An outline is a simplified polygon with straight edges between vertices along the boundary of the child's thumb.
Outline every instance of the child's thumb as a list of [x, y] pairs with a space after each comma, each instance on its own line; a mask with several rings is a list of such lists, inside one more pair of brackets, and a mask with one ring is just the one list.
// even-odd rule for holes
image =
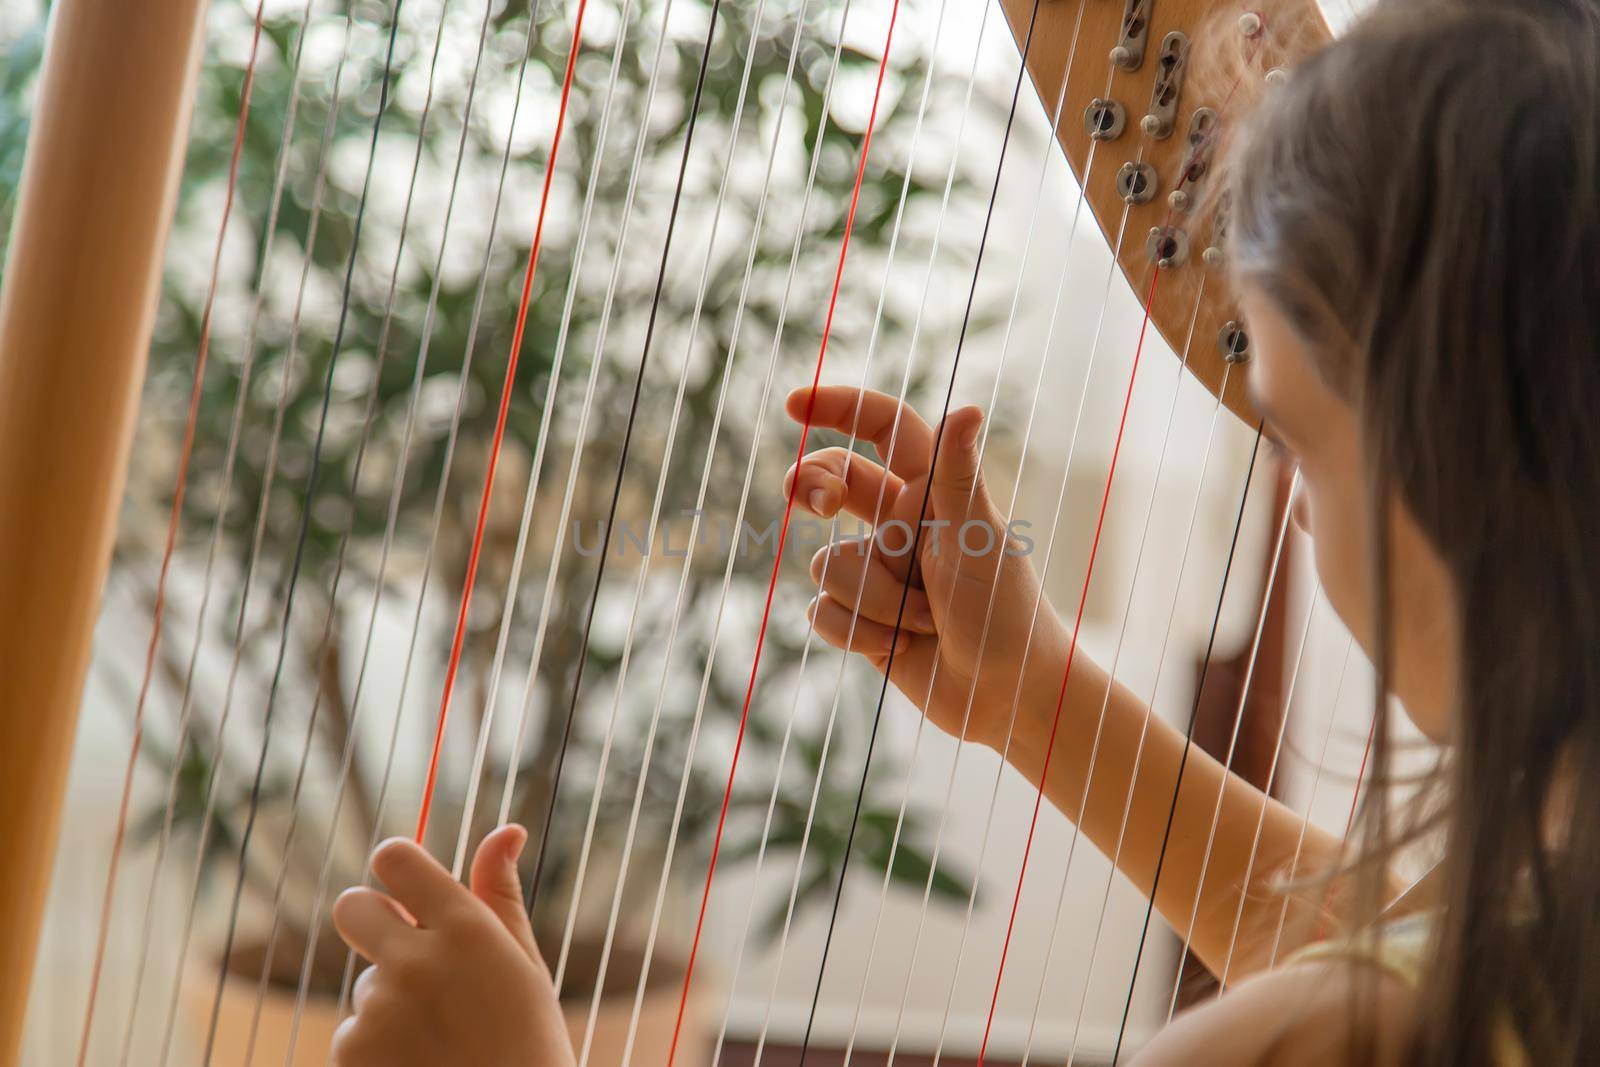
[[969, 405], [952, 413], [945, 419], [933, 474], [932, 501], [938, 517], [958, 524], [971, 520], [995, 524], [996, 514], [984, 483], [979, 459], [978, 442], [983, 421], [982, 409]]
[[480, 844], [473, 860], [470, 877], [471, 891], [492, 911], [505, 927], [534, 958], [538, 956], [522, 895], [517, 862], [529, 836], [523, 827], [513, 824], [500, 827], [486, 836]]

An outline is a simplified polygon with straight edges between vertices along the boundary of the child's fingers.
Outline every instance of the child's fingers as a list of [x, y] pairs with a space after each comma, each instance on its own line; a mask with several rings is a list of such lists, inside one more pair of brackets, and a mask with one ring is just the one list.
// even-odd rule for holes
[[804, 422], [809, 409], [811, 426], [855, 434], [858, 439], [871, 442], [890, 469], [903, 478], [913, 479], [927, 472], [931, 462], [934, 435], [932, 427], [910, 406], [887, 394], [845, 386], [822, 386], [814, 390], [803, 388], [791, 393], [786, 400], [786, 411], [796, 422]]
[[377, 963], [387, 958], [392, 959], [396, 951], [415, 931], [399, 908], [389, 897], [369, 887], [357, 887], [345, 891], [336, 900], [332, 909], [332, 918], [337, 931], [349, 946], [367, 960]]
[[931, 635], [937, 631], [925, 590], [915, 586], [907, 590], [904, 578], [891, 571], [881, 559], [881, 549], [868, 550], [868, 542], [844, 541], [823, 548], [814, 555], [810, 565], [810, 575], [824, 593], [847, 610], [857, 607], [863, 618], [893, 627], [898, 619], [904, 630]]
[[[795, 492], [795, 501], [812, 513], [826, 518], [835, 516], [841, 509], [873, 526], [891, 510], [905, 485], [902, 480], [869, 459], [840, 447], [830, 447], [808, 454], [799, 465], [799, 487]], [[796, 476], [796, 468], [792, 465], [784, 478], [783, 489], [786, 496], [790, 491]]]
[[375, 965], [364, 969], [357, 977], [352, 987], [351, 1002], [353, 1012], [359, 1014], [372, 994], [378, 974], [378, 969]]
[[[818, 635], [834, 647], [862, 654], [881, 666], [880, 661], [890, 653], [894, 627], [863, 617], [856, 617], [842, 604], [827, 594], [823, 594], [813, 600], [808, 608], [808, 614]], [[899, 641], [902, 648], [916, 636], [902, 629], [899, 635]]]
[[470, 894], [448, 871], [414, 841], [395, 837], [381, 844], [373, 856], [372, 869], [398, 903], [413, 915], [424, 928], [435, 928], [443, 924], [468, 901]]

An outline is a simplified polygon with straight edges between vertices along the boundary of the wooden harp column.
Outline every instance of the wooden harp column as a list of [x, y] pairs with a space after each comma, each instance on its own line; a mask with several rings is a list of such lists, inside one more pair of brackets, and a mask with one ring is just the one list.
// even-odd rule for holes
[[164, 247], [176, 196], [203, 36], [205, 0], [62, 0], [55, 4], [0, 296], [0, 586], [0, 915], [0, 1066], [17, 1060], [94, 626], [110, 557], [161, 278]]

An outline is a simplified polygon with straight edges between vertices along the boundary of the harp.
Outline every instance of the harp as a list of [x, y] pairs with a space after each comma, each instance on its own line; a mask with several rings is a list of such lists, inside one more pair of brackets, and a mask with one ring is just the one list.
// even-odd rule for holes
[[[1227, 609], [1243, 630], [1236, 683], [1221, 699], [1219, 759], [1232, 764], [1262, 644], [1287, 652], [1282, 696], [1253, 773], [1270, 795], [1292, 710], [1315, 704], [1308, 746], [1326, 759], [1341, 681], [1294, 698], [1315, 602], [1290, 602], [1283, 502], [1262, 522], [1256, 452], [1237, 450], [1206, 475], [1215, 433], [1249, 441], [1255, 424], [1236, 365], [1249, 356], [1221, 269], [1222, 215], [1198, 212], [1219, 134], [1261, 87], [1252, 75], [1206, 75], [1217, 40], [1263, 70], [1287, 65], [1327, 36], [1320, 13], [1300, 0], [1004, 0], [977, 16], [943, 0], [246, 4], [223, 12], [198, 1], [62, 0], [52, 8], [0, 298], [0, 1045], [6, 1063], [21, 1062], [30, 991], [35, 1015], [69, 1016], [70, 1040], [35, 1053], [41, 1063], [320, 1062], [324, 1053], [303, 1004], [329, 894], [352, 875], [328, 872], [335, 851], [359, 876], [373, 837], [347, 831], [351, 775], [391, 777], [429, 580], [446, 585], [416, 683], [427, 727], [398, 773], [418, 779], [393, 805], [458, 873], [467, 847], [493, 816], [524, 815], [540, 844], [569, 839], [568, 862], [547, 869], [539, 848], [529, 887], [563, 894], [555, 944], [545, 946], [573, 974], [588, 968], [574, 1039], [587, 1063], [754, 1061], [815, 1041], [894, 1055], [917, 960], [965, 950], [970, 926], [926, 931], [929, 896], [946, 892], [971, 922], [971, 889], [940, 873], [940, 849], [902, 847], [908, 807], [863, 808], [885, 695], [870, 683], [859, 700], [869, 732], [844, 729], [827, 767], [842, 684], [827, 667], [819, 683], [828, 728], [793, 744], [807, 780], [797, 794], [773, 778], [748, 813], [746, 898], [724, 900], [729, 800], [740, 790], [739, 760], [777, 759], [792, 747], [761, 657], [786, 643], [803, 649], [788, 689], [809, 679], [810, 634], [770, 620], [788, 542], [792, 496], [769, 565], [723, 545], [705, 585], [753, 574], [746, 595], [694, 600], [711, 641], [696, 661], [673, 665], [690, 562], [659, 627], [635, 635], [645, 575], [679, 553], [658, 530], [665, 496], [692, 515], [687, 544], [698, 546], [711, 528], [743, 532], [752, 480], [796, 450], [770, 422], [718, 437], [727, 404], [761, 412], [779, 390], [838, 377], [840, 335], [866, 356], [843, 363], [868, 382], [913, 197], [934, 220], [906, 242], [928, 257], [909, 352], [915, 353], [940, 257], [940, 228], [968, 154], [976, 207], [946, 298], [958, 310], [921, 373], [935, 384], [918, 388], [948, 411], [984, 271], [1007, 259], [993, 246], [996, 205], [1004, 196], [1032, 199], [1026, 246], [1002, 274], [1019, 295], [997, 303], [1006, 348], [1030, 265], [1067, 290], [1064, 261], [1096, 228], [1112, 253], [1085, 319], [1123, 322], [1106, 337], [1056, 338], [1054, 309], [1036, 366], [1007, 380], [995, 370], [989, 411], [1005, 390], [1036, 400], [1055, 364], [1127, 348], [1119, 387], [1092, 396], [1086, 370], [1065, 461], [1042, 477], [1098, 518], [1051, 587], [1076, 611], [1074, 650], [1091, 595], [1111, 601], [1113, 676], [1145, 558], [1178, 562], [1156, 603], [1208, 602], [1196, 652], [1212, 653]], [[153, 578], [137, 601], [107, 608], [100, 643], [135, 632], [109, 814], [102, 808], [53, 869], [81, 707], [132, 455], [159, 493], [166, 512], [134, 554]], [[1004, 941], [968, 968], [983, 974], [968, 1041], [978, 1062], [1025, 1058], [1048, 984], [1048, 958], [1019, 940], [1054, 944], [1063, 911], [1021, 908], [1041, 803], [1021, 799], [1028, 843], [996, 860]], [[860, 1005], [880, 947], [874, 928], [863, 975], [836, 976], [840, 901], [850, 885], [907, 882], [921, 906], [896, 1012], [862, 1038]], [[1082, 922], [1093, 938], [1088, 969], [1056, 1012], [1076, 1019], [1064, 1043], [1077, 1055], [1087, 1003], [1108, 996], [1110, 1028], [1086, 1043], [1110, 1063], [1125, 1053], [1135, 985], [1143, 980], [1154, 1019], [1179, 1002], [1183, 963], [1140, 971], [1153, 920], [1148, 909], [1116, 920], [1132, 938], [1129, 958], [1094, 971], [1112, 888], [1093, 889]], [[775, 992], [717, 1003], [703, 1034], [685, 1025], [709, 908], [711, 928], [741, 929], [722, 954], [722, 979], [737, 995], [752, 936], [779, 946], [776, 976], [757, 975], [777, 991], [798, 894], [832, 904], [788, 1019], [773, 1022]], [[148, 962], [170, 940], [189, 941], [202, 872], [221, 870], [221, 903], [215, 907], [222, 966], [191, 1033], [176, 1019], [183, 970], [205, 962]], [[150, 384], [156, 444], [132, 451], [162, 286], [184, 291], [188, 314], [161, 325], [189, 361]], [[666, 1015], [640, 1021], [670, 871], [689, 908], [678, 910], [686, 950], [666, 979]], [[47, 909], [71, 896], [82, 938], [93, 945], [85, 979], [50, 993], [51, 975], [67, 965], [40, 951]], [[1152, 482], [1125, 490], [1114, 478], [1136, 389], [1157, 393], [1156, 431], [1141, 447], [1155, 465]], [[1109, 503], [1131, 494], [1133, 572], [1109, 594], [1094, 585]], [[1057, 266], [1037, 267], [1038, 202], [1058, 149], [1071, 165]], [[1205, 451], [1176, 527], [1150, 529], [1163, 460], [1186, 447]], [[614, 937], [631, 878], [647, 882], [643, 960], [622, 960]], [[617, 733], [630, 657], [666, 644], [659, 682], [638, 683], [646, 714]], [[162, 282], [175, 207], [190, 222], [203, 216], [211, 230], [201, 266], [174, 265]], [[831, 773], [848, 817], [829, 826], [836, 862], [807, 867], [819, 793]], [[714, 659], [734, 660], [724, 734], [696, 754]], [[195, 694], [196, 677], [221, 676], [247, 732], [242, 767], [226, 762], [226, 711]], [[800, 855], [779, 875], [781, 919], [765, 935], [753, 922], [763, 862], [783, 848]], [[368, 658], [376, 628], [411, 627], [399, 695]], [[1210, 593], [1187, 570], [1202, 493], [1230, 519], [1202, 550]], [[1248, 513], [1263, 564], [1259, 596], [1228, 591]], [[307, 886], [262, 851], [314, 845], [304, 916], [281, 915]], [[266, 911], [243, 920], [267, 932], [250, 957], [238, 935], [242, 886], [264, 876]], [[1070, 455], [1080, 434], [1100, 433], [1109, 458], [1095, 482], [1076, 481]], [[728, 255], [716, 236], [730, 182], [745, 190], [750, 217]], [[958, 980], [922, 997], [945, 1015], [902, 1056], [943, 1049]], [[319, 584], [311, 654], [294, 647], [295, 593], [301, 581]], [[611, 966], [628, 992], [615, 1048], [597, 1021]], [[987, 140], [965, 149], [979, 66], [992, 71]], [[598, 901], [604, 938], [591, 961], [571, 943], [574, 918]], [[1216, 399], [1199, 405], [1195, 441], [1171, 417], [1192, 378]], [[280, 1019], [260, 999], [286, 961], [300, 992]], [[601, 811], [609, 760], [632, 760], [637, 784]], [[825, 981], [838, 987], [837, 1040], [813, 1034]], [[610, 406], [595, 412], [592, 396], [606, 357], [624, 366]], [[176, 918], [153, 905], [164, 862], [180, 872]], [[180, 199], [185, 162], [209, 154], [214, 182]], [[794, 319], [815, 361], [779, 362], [782, 335]], [[583, 707], [584, 665], [606, 671], [615, 695]], [[364, 630], [350, 654], [358, 663], [330, 657], [327, 635], [342, 625]], [[929, 112], [952, 55], [974, 76]], [[597, 231], [603, 262], [593, 291], [582, 289], [585, 241]], [[821, 223], [807, 224], [820, 167], [836, 199]], [[948, 160], [926, 177], [917, 138], [945, 138]], [[705, 833], [674, 857], [681, 817], [698, 806]], [[256, 832], [263, 794], [290, 798], [286, 818]], [[286, 731], [286, 778], [265, 774], [274, 729]], [[556, 800], [573, 779], [591, 779], [591, 796], [564, 814]], [[1178, 702], [1192, 738], [1207, 671]], [[1016, 1033], [995, 1032], [996, 1005], [1021, 997]], [[619, 68], [633, 71], [632, 109], [612, 114]], [[377, 791], [372, 831], [407, 832]], [[566, 761], [574, 721], [605, 741]], [[627, 518], [644, 515], [631, 564], [618, 564]], [[472, 256], [452, 260], [451, 230], [479, 229]], [[780, 148], [796, 158], [801, 178], [770, 185]], [[194, 110], [206, 77], [234, 112]], [[606, 339], [619, 294], [644, 310]], [[245, 1032], [219, 1035], [218, 1015], [241, 1000]], [[696, 329], [733, 307], [734, 321], [696, 349]], [[892, 68], [891, 59], [918, 40], [918, 78]], [[800, 224], [767, 240], [773, 215], [799, 207]], [[605, 516], [596, 552], [573, 515]], [[215, 817], [218, 790], [234, 789], [238, 821]], [[648, 839], [652, 809], [674, 811], [661, 842]], [[690, 789], [695, 759], [715, 765], [709, 789]], [[1146, 700], [1181, 656], [1146, 670]], [[568, 596], [557, 574], [577, 556], [582, 579]], [[527, 767], [521, 756], [542, 730], [547, 758]], [[674, 440], [700, 423], [713, 426], [673, 458]], [[351, 529], [382, 532], [346, 560]], [[903, 397], [913, 378], [911, 354], [891, 375]], [[531, 657], [524, 677], [502, 674], [513, 652]], [[596, 826], [627, 826], [611, 845], [596, 847]], [[597, 354], [563, 368], [560, 352], [587, 346]], [[949, 758], [941, 834], [961, 751]], [[758, 256], [779, 264], [749, 293]], [[629, 244], [630, 211], [655, 226]], [[417, 421], [447, 428], [414, 448]], [[659, 479], [640, 476], [638, 454], [652, 451]], [[662, 720], [663, 703], [695, 708], [693, 717]], [[1262, 642], [1267, 618], [1284, 620], [1282, 640]], [[253, 573], [264, 540], [277, 574]], [[439, 538], [456, 538], [448, 566], [434, 557]], [[988, 44], [1015, 38], [1007, 68]], [[1300, 802], [1317, 803], [1321, 761]], [[141, 797], [158, 805], [141, 839]], [[766, 336], [746, 341], [748, 305]], [[514, 223], [516, 257], [495, 242]], [[234, 232], [258, 222], [247, 255]], [[476, 668], [488, 689], [462, 694]], [[731, 350], [772, 347], [737, 364]], [[217, 36], [228, 51], [214, 60], [206, 42]], [[1018, 162], [1031, 127], [1035, 158]], [[379, 409], [381, 383], [400, 406]]]

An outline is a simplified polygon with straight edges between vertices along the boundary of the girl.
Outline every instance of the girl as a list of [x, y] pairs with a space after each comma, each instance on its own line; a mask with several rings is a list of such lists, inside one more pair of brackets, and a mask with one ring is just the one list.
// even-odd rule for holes
[[[1183, 735], [1153, 719], [1134, 775], [1146, 709], [1087, 660], [1074, 664], [1049, 779], [1039, 784], [1070, 637], [1053, 610], [1031, 614], [1039, 584], [1026, 556], [995, 551], [978, 559], [925, 540], [891, 679], [937, 726], [998, 749], [1109, 854], [1132, 793], [1120, 866], [1209, 967], [1238, 987], [1175, 1021], [1138, 1052], [1135, 1064], [1600, 1064], [1600, 411], [1600, 16], [1590, 0], [1387, 0], [1352, 31], [1299, 68], [1250, 120], [1230, 155], [1231, 269], [1253, 342], [1249, 382], [1271, 436], [1294, 456], [1302, 479], [1296, 519], [1313, 536], [1323, 590], [1378, 668], [1375, 778], [1388, 766], [1387, 697], [1447, 751], [1432, 817], [1409, 825], [1443, 840], [1444, 859], [1426, 891], [1401, 899], [1388, 865], [1396, 841], [1378, 788], [1365, 808], [1365, 856], [1347, 864], [1342, 845], [1196, 751], [1179, 777]], [[526, 834], [507, 826], [484, 841], [467, 891], [411, 843], [386, 843], [373, 866], [390, 893], [351, 889], [334, 911], [341, 933], [377, 966], [364, 973], [335, 1048], [339, 1064], [564, 1064], [572, 1061], [546, 973], [520, 905], [514, 861]], [[883, 457], [897, 415], [900, 435], [888, 469], [835, 448], [815, 452], [792, 474], [798, 501], [822, 517], [846, 511], [874, 524], [915, 520], [931, 468], [932, 519], [1005, 523], [984, 489], [974, 450], [981, 414], [971, 407], [949, 415], [934, 463], [934, 429], [888, 397], [835, 387], [816, 392], [813, 422], [874, 441]], [[907, 561], [851, 543], [838, 546], [811, 614], [823, 638], [886, 666]], [[1203, 880], [1204, 844], [1220, 790], [1224, 811]], [[1179, 790], [1170, 845], [1155, 876], [1172, 791]], [[1296, 854], [1300, 872], [1327, 872], [1315, 886], [1284, 882]], [[985, 639], [982, 620], [997, 582], [996, 610]], [[811, 397], [798, 392], [787, 406], [799, 418]], [[1093, 788], [1084, 793], [1097, 728]]]

